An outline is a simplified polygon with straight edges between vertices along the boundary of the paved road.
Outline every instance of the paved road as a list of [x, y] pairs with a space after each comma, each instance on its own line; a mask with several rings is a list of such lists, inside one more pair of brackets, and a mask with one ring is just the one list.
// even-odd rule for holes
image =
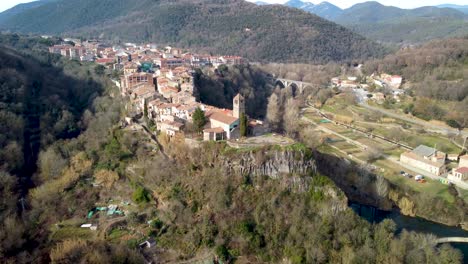
[[411, 123], [422, 126], [429, 130], [437, 132], [444, 134], [455, 133], [453, 134], [458, 134], [460, 133], [463, 137], [467, 137], [468, 135], [468, 131], [461, 131], [461, 132], [456, 129], [450, 128], [443, 126], [433, 124], [423, 121], [415, 119], [410, 118], [399, 114], [394, 113], [390, 111], [376, 107], [371, 106], [366, 103], [360, 103], [361, 106], [370, 110], [379, 112], [385, 115]]

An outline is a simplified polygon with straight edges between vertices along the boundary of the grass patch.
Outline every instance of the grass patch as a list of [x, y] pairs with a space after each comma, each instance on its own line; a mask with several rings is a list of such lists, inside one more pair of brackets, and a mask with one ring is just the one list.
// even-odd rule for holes
[[108, 236], [109, 240], [113, 241], [117, 241], [124, 236], [129, 234], [127, 229], [112, 229]]
[[400, 175], [399, 171], [406, 171], [405, 169], [396, 165], [392, 164], [392, 167], [387, 166], [388, 161], [378, 161], [374, 164], [386, 170], [382, 175], [387, 179], [393, 183], [399, 186], [406, 186], [415, 191], [419, 193], [423, 192], [445, 200], [451, 204], [455, 201], [454, 197], [450, 194], [448, 190], [448, 186], [441, 183], [432, 179], [426, 178], [426, 183], [420, 183], [415, 181], [414, 178], [407, 178]]
[[93, 231], [88, 228], [74, 227], [62, 227], [60, 228], [55, 228], [50, 236], [50, 240], [55, 241], [63, 241], [69, 239], [90, 239], [94, 237], [94, 232], [96, 232], [97, 231]]

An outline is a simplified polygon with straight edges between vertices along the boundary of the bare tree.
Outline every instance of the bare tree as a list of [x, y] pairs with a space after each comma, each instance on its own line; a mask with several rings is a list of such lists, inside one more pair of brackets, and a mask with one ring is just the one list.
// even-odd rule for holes
[[322, 144], [320, 135], [321, 134], [316, 131], [312, 127], [308, 126], [307, 128], [301, 129], [299, 134], [301, 141], [309, 147], [312, 148], [316, 148]]
[[331, 90], [327, 89], [320, 89], [317, 94], [317, 98], [320, 102], [320, 103], [324, 104], [328, 99], [332, 97], [332, 93]]
[[267, 110], [267, 120], [272, 128], [274, 130], [278, 129], [281, 122], [281, 109], [279, 99], [275, 92], [270, 97], [268, 101]]
[[286, 132], [289, 136], [293, 136], [298, 132], [299, 126], [299, 114], [300, 114], [298, 102], [292, 98], [291, 98], [287, 100], [285, 107], [285, 111], [283, 119], [284, 121], [284, 128]]
[[379, 175], [378, 175], [375, 183], [376, 191], [380, 198], [384, 198], [387, 197], [389, 189], [388, 183], [386, 179], [383, 176]]
[[373, 147], [375, 148], [369, 148], [367, 151], [366, 156], [365, 158], [367, 162], [372, 162], [377, 160], [382, 157], [383, 153], [383, 151], [381, 149], [377, 148]]

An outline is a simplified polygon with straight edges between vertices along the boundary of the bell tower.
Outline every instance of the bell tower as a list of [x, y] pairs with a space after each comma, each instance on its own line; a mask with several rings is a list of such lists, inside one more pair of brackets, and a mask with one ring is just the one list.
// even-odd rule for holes
[[240, 119], [241, 113], [245, 113], [245, 100], [243, 96], [240, 93], [236, 95], [233, 100], [233, 116]]

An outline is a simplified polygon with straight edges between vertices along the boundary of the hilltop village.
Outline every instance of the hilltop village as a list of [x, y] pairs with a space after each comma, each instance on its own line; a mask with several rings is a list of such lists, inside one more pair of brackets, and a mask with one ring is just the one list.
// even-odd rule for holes
[[[132, 125], [136, 122], [150, 130], [154, 130], [171, 138], [180, 135], [188, 139], [195, 139], [207, 141], [230, 140], [237, 140], [248, 135], [259, 136], [269, 131], [268, 126], [262, 121], [248, 118], [245, 114], [245, 98], [239, 93], [233, 99], [233, 109], [224, 109], [202, 103], [197, 98], [198, 92], [194, 82], [195, 68], [208, 67], [215, 72], [221, 67], [248, 63], [244, 58], [237, 56], [222, 56], [202, 55], [189, 52], [185, 52], [181, 49], [168, 46], [161, 48], [154, 44], [137, 45], [132, 43], [120, 45], [109, 45], [95, 41], [83, 41], [71, 39], [65, 39], [63, 44], [50, 47], [49, 52], [61, 55], [70, 59], [94, 62], [114, 72], [120, 73], [113, 80], [120, 90], [122, 97], [126, 98], [126, 111], [125, 126]], [[425, 176], [446, 184], [452, 183], [467, 189], [468, 171], [463, 161], [467, 158], [458, 154], [448, 154], [422, 144], [417, 148], [405, 146], [407, 151], [399, 151], [397, 161], [401, 168], [418, 174], [417, 180]], [[375, 73], [365, 77], [347, 76], [335, 77], [330, 80], [330, 90], [342, 95], [353, 94], [355, 103], [364, 106], [371, 104], [376, 106], [383, 105], [391, 101], [398, 103], [408, 98], [402, 76], [383, 73], [379, 74]], [[317, 111], [328, 120], [338, 125], [342, 123], [349, 128], [353, 121], [343, 115], [323, 112], [328, 106], [324, 108], [319, 104]], [[361, 145], [366, 155], [370, 155], [374, 146]], [[411, 175], [402, 170], [403, 175]], [[361, 64], [355, 68], [359, 71]], [[392, 145], [399, 146], [396, 141]], [[388, 162], [396, 162], [389, 158]], [[351, 127], [356, 130], [355, 124]], [[382, 137], [389, 142], [393, 141]]]
[[[56, 45], [49, 48], [49, 52], [61, 55], [68, 58], [83, 61], [92, 61], [116, 72], [120, 72], [119, 80], [114, 80], [124, 98], [128, 98], [126, 108], [128, 115], [125, 122], [129, 125], [143, 115], [150, 125], [155, 127], [157, 131], [173, 138], [177, 134], [183, 134], [186, 130], [201, 132], [204, 140], [220, 140], [239, 139], [241, 135], [240, 127], [242, 117], [245, 116], [244, 124], [250, 133], [257, 134], [265, 129], [261, 120], [247, 120], [245, 113], [245, 99], [240, 93], [233, 98], [234, 109], [223, 109], [197, 102], [197, 90], [194, 84], [194, 68], [203, 67], [211, 67], [215, 70], [222, 65], [228, 66], [247, 63], [244, 58], [237, 56], [216, 56], [185, 53], [180, 49], [171, 47], [158, 48], [155, 44], [136, 45], [130, 42], [120, 46], [113, 46], [93, 41], [68, 40], [73, 44]], [[194, 125], [193, 116], [197, 110], [204, 113], [201, 124]]]

